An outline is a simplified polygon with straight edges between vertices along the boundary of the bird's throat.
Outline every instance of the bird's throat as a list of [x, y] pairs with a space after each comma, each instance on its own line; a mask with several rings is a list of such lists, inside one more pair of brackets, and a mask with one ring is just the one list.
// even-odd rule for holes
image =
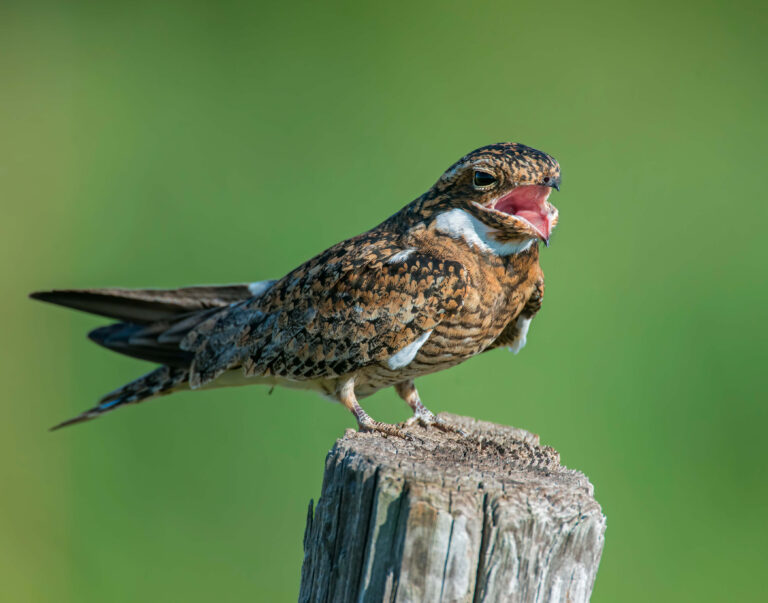
[[526, 250], [535, 242], [535, 238], [525, 238], [514, 241], [501, 241], [496, 237], [497, 231], [476, 218], [466, 211], [459, 208], [454, 208], [437, 214], [433, 225], [437, 231], [464, 242], [475, 250], [499, 256], [506, 256]]

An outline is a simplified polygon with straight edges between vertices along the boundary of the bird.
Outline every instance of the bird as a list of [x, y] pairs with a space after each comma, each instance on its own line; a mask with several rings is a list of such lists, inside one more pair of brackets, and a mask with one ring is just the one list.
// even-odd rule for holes
[[[176, 392], [237, 385], [259, 384], [313, 391], [342, 404], [353, 414], [360, 430], [405, 437], [413, 424], [462, 433], [460, 429], [433, 413], [422, 402], [413, 380], [457, 365], [481, 353], [504, 346], [516, 354], [526, 343], [530, 324], [543, 302], [544, 279], [539, 260], [540, 242], [547, 246], [559, 212], [549, 200], [551, 190], [561, 190], [560, 165], [551, 155], [519, 143], [505, 142], [477, 148], [451, 165], [429, 190], [369, 231], [335, 244], [278, 279], [223, 286], [196, 286], [173, 289], [80, 289], [37, 291], [32, 298], [110, 318], [117, 322], [90, 331], [89, 339], [110, 350], [161, 365], [150, 372], [102, 397], [96, 406], [51, 428], [55, 429], [93, 419], [118, 408]], [[396, 425], [376, 421], [361, 407], [359, 400], [391, 386], [414, 413], [404, 424]]]

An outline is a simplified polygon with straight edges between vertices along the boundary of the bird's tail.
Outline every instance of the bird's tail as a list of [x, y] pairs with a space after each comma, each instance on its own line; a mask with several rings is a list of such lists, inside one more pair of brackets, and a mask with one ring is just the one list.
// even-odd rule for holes
[[176, 368], [167, 366], [163, 366], [125, 385], [106, 395], [100, 400], [98, 405], [82, 413], [51, 428], [51, 431], [70, 425], [90, 420], [121, 406], [140, 402], [150, 398], [170, 393], [186, 383], [188, 379], [188, 369]]

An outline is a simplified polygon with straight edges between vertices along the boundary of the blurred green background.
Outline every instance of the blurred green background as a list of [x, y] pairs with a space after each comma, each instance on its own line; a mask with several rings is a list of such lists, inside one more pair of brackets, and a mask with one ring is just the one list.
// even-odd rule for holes
[[[106, 286], [161, 287], [277, 278], [322, 249], [378, 223], [427, 189], [455, 159], [479, 146], [502, 140], [520, 141], [553, 154], [563, 166], [563, 191], [554, 197], [561, 219], [551, 247], [542, 251], [548, 296], [523, 353], [516, 357], [500, 350], [420, 381], [428, 406], [530, 429], [560, 451], [565, 464], [590, 476], [609, 526], [593, 601], [765, 601], [768, 531], [766, 422], [766, 294], [765, 207], [768, 10], [763, 2], [546, 2], [303, 3], [3, 2], [0, 6], [0, 264], [5, 284], [2, 303], [0, 466], [0, 598], [9, 601], [291, 601], [297, 596], [307, 502], [318, 496], [325, 453], [353, 420], [348, 412], [308, 393], [250, 388], [188, 393], [122, 410], [102, 420], [53, 434], [45, 428], [90, 406], [100, 395], [148, 370], [149, 365], [100, 350], [84, 337], [101, 319], [29, 301], [25, 294], [40, 288]], [[382, 392], [363, 404], [378, 420], [401, 421], [410, 414], [392, 392]]]

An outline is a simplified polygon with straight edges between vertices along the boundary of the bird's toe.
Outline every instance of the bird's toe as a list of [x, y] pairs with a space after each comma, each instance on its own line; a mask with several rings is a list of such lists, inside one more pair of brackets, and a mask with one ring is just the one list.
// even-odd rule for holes
[[398, 426], [373, 420], [367, 417], [368, 420], [364, 420], [360, 422], [360, 427], [361, 431], [378, 432], [388, 436], [393, 436], [402, 438], [408, 440], [413, 440], [414, 436]]
[[463, 437], [468, 437], [469, 434], [459, 427], [437, 416], [427, 409], [426, 412], [418, 412], [405, 422], [407, 426], [418, 424], [426, 428], [434, 427], [444, 432], [451, 433], [455, 433]]

